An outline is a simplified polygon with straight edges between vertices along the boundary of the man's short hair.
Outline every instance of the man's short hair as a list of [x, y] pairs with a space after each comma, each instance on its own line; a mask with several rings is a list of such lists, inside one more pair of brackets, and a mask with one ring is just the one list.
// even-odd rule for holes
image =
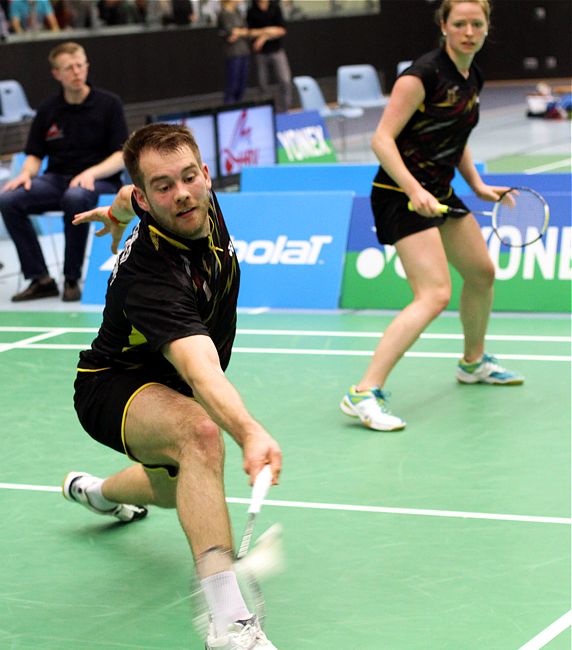
[[161, 123], [154, 123], [143, 127], [130, 135], [123, 148], [124, 161], [128, 172], [134, 184], [144, 190], [144, 181], [139, 164], [141, 154], [147, 150], [153, 150], [162, 153], [171, 153], [187, 147], [193, 152], [198, 164], [202, 167], [200, 150], [193, 134], [186, 126]]
[[79, 52], [84, 54], [86, 54], [84, 48], [79, 44], [75, 42], [65, 42], [59, 44], [53, 48], [50, 52], [48, 56], [48, 60], [52, 68], [57, 68], [56, 60], [60, 55], [64, 54], [68, 54], [72, 55]]

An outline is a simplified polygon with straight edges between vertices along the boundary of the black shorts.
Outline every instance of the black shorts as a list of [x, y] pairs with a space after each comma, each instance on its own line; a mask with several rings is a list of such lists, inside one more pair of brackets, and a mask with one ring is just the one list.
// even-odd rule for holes
[[[126, 444], [124, 428], [127, 411], [132, 399], [145, 387], [152, 384], [167, 385], [182, 394], [192, 397], [192, 390], [183, 380], [166, 381], [162, 378], [158, 378], [147, 370], [137, 370], [109, 369], [94, 371], [79, 369], [74, 385], [74, 405], [81, 424], [88, 434], [98, 442], [128, 456], [132, 461], [141, 462], [130, 453]], [[171, 476], [176, 476], [177, 468], [173, 466], [153, 465], [143, 464], [150, 469], [165, 468]]]
[[[467, 215], [453, 215], [429, 218], [421, 216], [409, 210], [407, 206], [409, 199], [407, 195], [400, 191], [373, 186], [371, 194], [371, 205], [374, 217], [378, 241], [382, 244], [392, 245], [399, 240], [409, 235], [435, 227], [439, 227], [449, 218], [462, 218]], [[469, 211], [466, 205], [455, 194], [452, 190], [446, 197], [437, 197], [441, 203]]]

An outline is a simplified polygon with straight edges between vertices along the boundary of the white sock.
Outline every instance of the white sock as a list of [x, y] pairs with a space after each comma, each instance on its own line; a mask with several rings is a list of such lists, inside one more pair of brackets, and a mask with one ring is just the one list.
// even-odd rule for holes
[[89, 501], [94, 507], [105, 511], [114, 509], [117, 505], [117, 503], [109, 500], [104, 497], [102, 493], [103, 480], [95, 481], [85, 491]]
[[224, 634], [230, 624], [235, 621], [249, 619], [252, 615], [249, 611], [243, 598], [234, 571], [225, 571], [213, 575], [201, 580], [201, 583], [209, 609], [213, 617], [213, 622], [217, 636]]

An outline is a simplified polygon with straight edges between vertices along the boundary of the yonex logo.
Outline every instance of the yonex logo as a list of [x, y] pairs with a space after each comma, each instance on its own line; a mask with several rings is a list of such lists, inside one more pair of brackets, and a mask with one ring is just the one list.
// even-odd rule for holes
[[[500, 234], [516, 246], [509, 249], [502, 247], [499, 238], [493, 235], [490, 225], [480, 228], [484, 238], [488, 243], [488, 252], [495, 266], [497, 280], [510, 280], [517, 277], [527, 281], [539, 278], [547, 280], [572, 280], [572, 227], [549, 227], [543, 238], [524, 248], [517, 247], [522, 243], [522, 234], [518, 228], [508, 226], [503, 228]], [[365, 279], [373, 279], [382, 274], [390, 262], [395, 258], [394, 269], [398, 276], [405, 279], [405, 272], [394, 247], [385, 246], [383, 251], [375, 247], [368, 247], [358, 252], [356, 260], [356, 269], [358, 274]]]
[[333, 153], [327, 142], [324, 135], [324, 129], [320, 126], [308, 126], [300, 129], [291, 129], [277, 133], [277, 137], [284, 150], [289, 161], [299, 161], [322, 156]]
[[241, 263], [262, 265], [269, 264], [276, 265], [280, 264], [287, 265], [315, 265], [324, 262], [320, 258], [321, 251], [325, 245], [332, 243], [333, 239], [331, 235], [313, 235], [307, 240], [289, 240], [286, 235], [279, 235], [275, 241], [269, 240], [254, 240], [250, 242], [232, 239], [237, 258]]

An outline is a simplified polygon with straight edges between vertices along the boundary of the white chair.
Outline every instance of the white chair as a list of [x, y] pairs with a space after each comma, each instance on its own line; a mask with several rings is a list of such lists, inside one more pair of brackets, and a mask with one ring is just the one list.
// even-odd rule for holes
[[398, 62], [396, 69], [396, 76], [399, 76], [403, 71], [409, 67], [410, 67], [413, 62], [412, 60], [406, 60]]
[[[60, 255], [57, 236], [63, 231], [63, 221], [59, 221], [54, 224], [53, 217], [63, 219], [63, 213], [60, 209], [37, 214], [29, 214], [38, 235], [45, 235], [49, 237], [52, 248], [53, 259], [59, 273], [61, 270], [60, 259]], [[26, 157], [25, 152], [18, 152], [12, 155], [10, 171], [10, 179], [15, 178], [20, 172]], [[43, 158], [39, 172], [40, 174], [44, 172], [47, 166], [47, 158]]]
[[16, 123], [33, 117], [36, 112], [30, 107], [23, 88], [19, 82], [15, 80], [0, 80], [0, 123], [7, 124]]
[[383, 107], [388, 103], [388, 98], [383, 94], [376, 69], [372, 66], [368, 64], [362, 64], [360, 65], [354, 65], [340, 66], [337, 71], [337, 87], [338, 105], [343, 106], [369, 108]]
[[298, 92], [301, 104], [304, 110], [317, 110], [322, 117], [332, 117], [355, 118], [363, 116], [364, 109], [347, 107], [332, 107], [327, 104], [320, 88], [316, 80], [309, 76], [296, 76], [293, 80]]
[[339, 123], [342, 140], [342, 147], [345, 154], [346, 148], [345, 120], [350, 119], [355, 119], [363, 116], [364, 112], [362, 108], [352, 107], [330, 107], [326, 102], [322, 92], [317, 82], [313, 77], [307, 76], [298, 76], [293, 78], [293, 82], [298, 92], [301, 104], [303, 109], [308, 111], [313, 110], [318, 111], [321, 117], [334, 119]]

